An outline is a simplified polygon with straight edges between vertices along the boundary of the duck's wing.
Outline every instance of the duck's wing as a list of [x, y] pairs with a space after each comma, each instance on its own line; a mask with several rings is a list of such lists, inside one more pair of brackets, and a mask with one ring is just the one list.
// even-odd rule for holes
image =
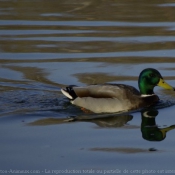
[[99, 85], [90, 85], [85, 87], [69, 86], [65, 88], [67, 89], [61, 89], [62, 93], [70, 99], [74, 99], [78, 97], [82, 98], [85, 97], [102, 98], [123, 98], [123, 96], [128, 97], [126, 96], [139, 95], [140, 97], [140, 92], [136, 89], [134, 87], [122, 84], [103, 84]]

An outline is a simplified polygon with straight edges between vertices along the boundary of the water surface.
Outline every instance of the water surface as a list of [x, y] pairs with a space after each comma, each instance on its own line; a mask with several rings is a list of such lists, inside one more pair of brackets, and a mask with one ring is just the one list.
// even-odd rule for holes
[[106, 1], [98, 0], [60, 0], [14, 1], [10, 0], [6, 1], [1, 0], [0, 15], [0, 113], [0, 137], [1, 141], [0, 150], [0, 171], [10, 173], [14, 170], [27, 170], [31, 173], [49, 174], [74, 173], [93, 174], [97, 173], [120, 174], [149, 174], [174, 173], [174, 148], [175, 120], [174, 116], [175, 110], [174, 106], [175, 92], [155, 88], [155, 92], [160, 96], [161, 101], [155, 108], [121, 114], [104, 115], [84, 114], [79, 108], [72, 106], [66, 98], [60, 93], [60, 89], [69, 84], [83, 85], [110, 82], [129, 84], [137, 88], [138, 75], [144, 68], [151, 67], [158, 69], [168, 83], [175, 87], [175, 70], [174, 66], [175, 44], [175, 1], [156, 0], [152, 1], [116, 1], [110, 0]]

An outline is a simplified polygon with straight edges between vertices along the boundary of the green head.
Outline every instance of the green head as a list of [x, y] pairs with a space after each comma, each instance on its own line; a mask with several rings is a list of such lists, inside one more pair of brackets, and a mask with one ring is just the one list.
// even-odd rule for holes
[[148, 69], [144, 69], [140, 74], [138, 83], [141, 94], [149, 95], [150, 94], [154, 94], [153, 90], [155, 86], [159, 86], [164, 88], [165, 89], [170, 89], [174, 90], [174, 88], [165, 82], [162, 77], [160, 73], [155, 69], [151, 68], [146, 68]]

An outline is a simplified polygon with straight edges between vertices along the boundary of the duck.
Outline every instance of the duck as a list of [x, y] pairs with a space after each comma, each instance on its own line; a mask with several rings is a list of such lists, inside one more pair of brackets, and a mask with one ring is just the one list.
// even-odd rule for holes
[[99, 84], [94, 84], [81, 87], [74, 85], [70, 85], [60, 90], [66, 97], [70, 99], [70, 102], [74, 105], [81, 107], [81, 108], [94, 113], [116, 113], [125, 111], [129, 111], [141, 109], [154, 105], [159, 102], [159, 98], [153, 91], [155, 86], [159, 86], [165, 89], [175, 90], [172, 86], [165, 82], [162, 76], [159, 71], [153, 68], [147, 68], [142, 70], [139, 76], [138, 80], [138, 84], [139, 90], [132, 86], [124, 84], [115, 84], [111, 83]]

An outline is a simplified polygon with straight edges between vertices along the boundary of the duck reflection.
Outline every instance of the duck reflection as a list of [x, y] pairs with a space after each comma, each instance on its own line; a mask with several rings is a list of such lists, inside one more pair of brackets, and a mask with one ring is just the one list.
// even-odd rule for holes
[[95, 123], [96, 125], [100, 127], [113, 128], [121, 127], [125, 126], [125, 124], [133, 119], [133, 116], [131, 115], [127, 115], [128, 114], [124, 115], [110, 115], [112, 116], [106, 115], [102, 115], [97, 117], [93, 117], [87, 118], [86, 116], [86, 120], [84, 117], [78, 117], [73, 120], [77, 121], [83, 121]]
[[[127, 123], [133, 119], [133, 116], [127, 113], [123, 114], [92, 114], [86, 115], [72, 116], [68, 118], [51, 118], [41, 119], [33, 122], [28, 125], [50, 125], [61, 124], [71, 122], [88, 122], [95, 123], [97, 126], [105, 128], [117, 128], [121, 127], [134, 128], [140, 128], [140, 126], [128, 125]], [[175, 125], [172, 125], [168, 127], [163, 128], [159, 128], [156, 123], [156, 118], [158, 115], [158, 111], [155, 109], [145, 109], [141, 111], [141, 130], [143, 139], [150, 141], [161, 141], [165, 139], [166, 137], [166, 133], [171, 130], [175, 129]]]
[[41, 119], [33, 122], [28, 125], [44, 125], [61, 124], [71, 122], [88, 122], [95, 123], [97, 126], [102, 127], [114, 128], [121, 127], [125, 126], [125, 124], [133, 119], [133, 116], [128, 114], [124, 115], [108, 114], [95, 115], [97, 114], [93, 115], [86, 115], [72, 116], [68, 118], [51, 118]]
[[142, 117], [141, 128], [142, 136], [145, 140], [152, 141], [161, 141], [165, 139], [166, 137], [166, 133], [171, 130], [174, 129], [175, 129], [175, 125], [172, 125], [168, 127], [163, 128], [159, 128], [156, 123], [156, 119], [155, 121], [157, 114], [158, 116], [158, 111], [154, 109], [150, 109], [152, 110], [145, 110], [141, 112]]

